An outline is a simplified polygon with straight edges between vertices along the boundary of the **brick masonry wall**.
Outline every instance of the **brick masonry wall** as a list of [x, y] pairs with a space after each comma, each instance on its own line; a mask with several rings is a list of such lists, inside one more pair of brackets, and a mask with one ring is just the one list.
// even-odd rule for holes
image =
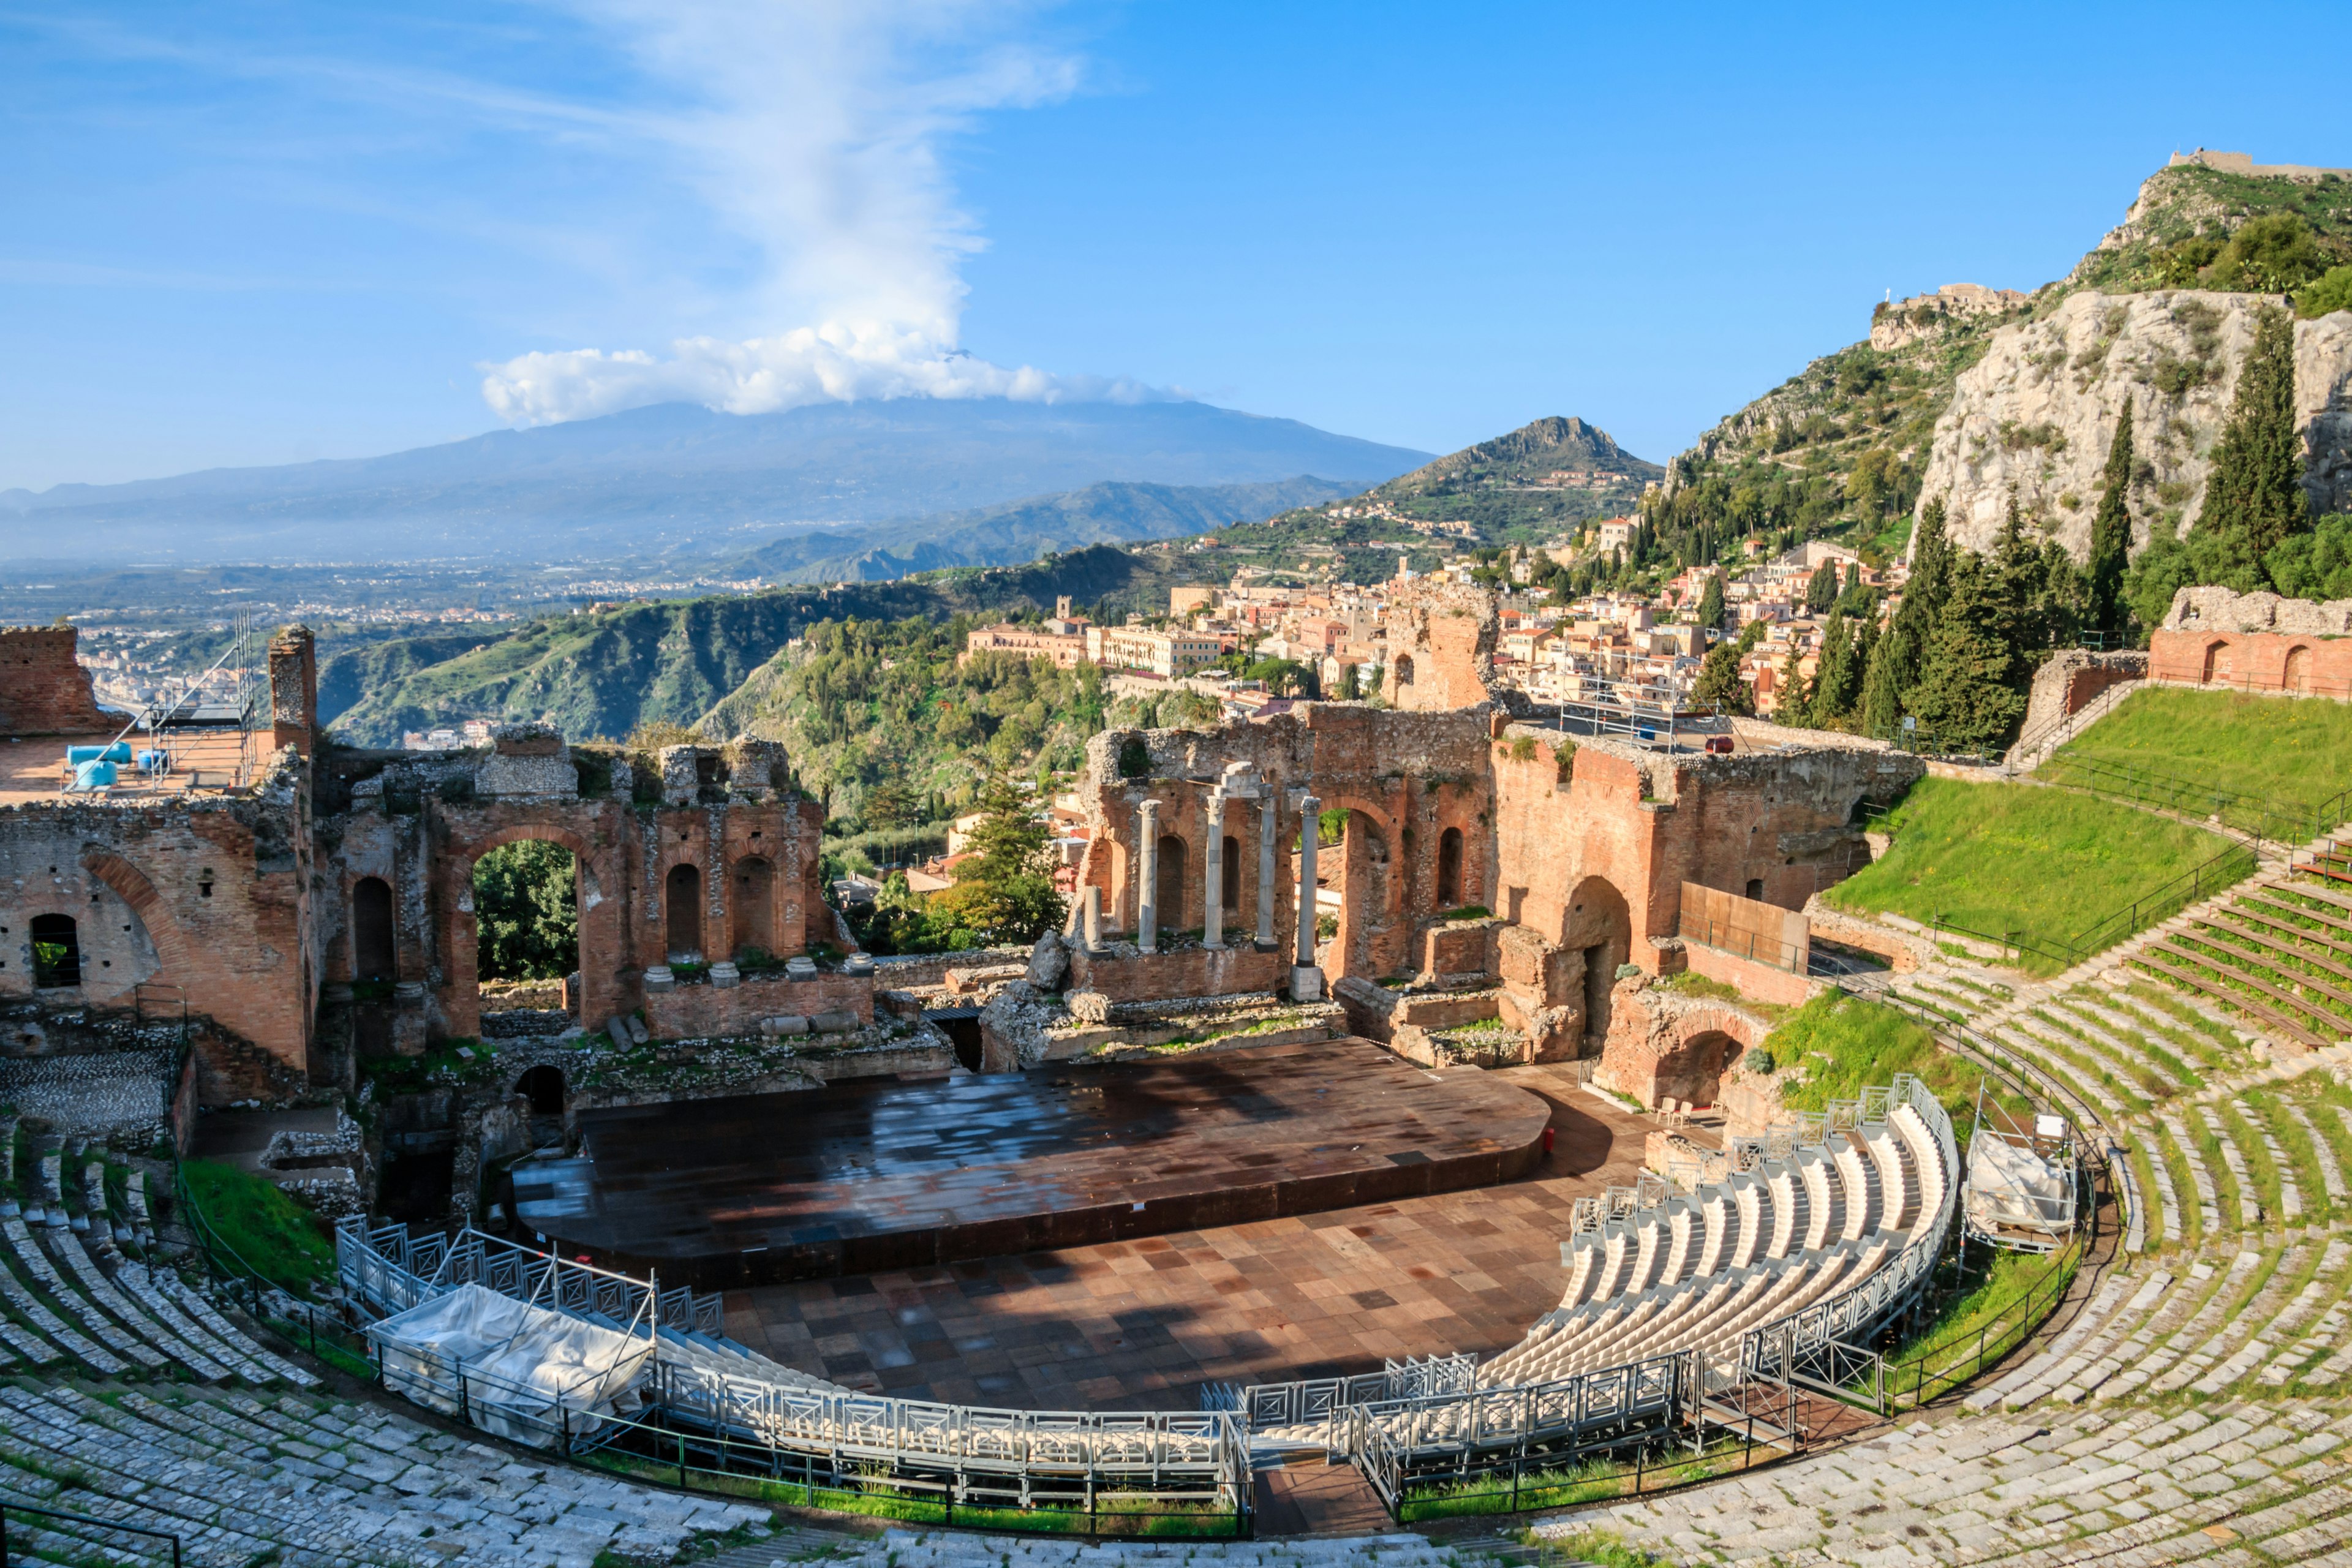
[[1131, 956], [1073, 953], [1069, 989], [1099, 991], [1115, 1003], [1160, 1001], [1184, 997], [1270, 993], [1287, 984], [1291, 957], [1281, 949], [1262, 952], [1246, 946], [1214, 950], [1200, 948]]
[[1812, 993], [1812, 984], [1804, 976], [1696, 942], [1685, 942], [1684, 952], [1688, 971], [1733, 986], [1751, 1000], [1789, 1006], [1803, 1005]]
[[835, 1011], [852, 1013], [862, 1025], [873, 1022], [875, 984], [869, 977], [822, 973], [815, 980], [750, 979], [725, 989], [706, 983], [680, 985], [667, 993], [648, 993], [645, 998], [645, 1014], [649, 1033], [660, 1039], [713, 1038], [757, 1034], [761, 1018], [782, 1016], [809, 1016]]
[[2148, 675], [2152, 679], [2282, 693], [2297, 692], [2342, 700], [2352, 697], [2352, 638], [2296, 635], [2159, 629], [2151, 637]]
[[96, 704], [90, 675], [77, 662], [78, 631], [70, 626], [0, 628], [0, 735], [79, 734], [120, 729], [124, 717], [110, 717]]

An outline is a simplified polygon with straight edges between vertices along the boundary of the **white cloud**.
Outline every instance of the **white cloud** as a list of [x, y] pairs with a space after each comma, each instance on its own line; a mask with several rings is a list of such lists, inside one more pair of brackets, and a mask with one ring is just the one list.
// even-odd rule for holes
[[645, 121], [676, 153], [702, 197], [756, 243], [768, 264], [749, 307], [759, 321], [807, 323], [735, 342], [703, 336], [673, 342], [667, 358], [639, 350], [534, 353], [484, 368], [484, 398], [511, 424], [577, 419], [660, 401], [690, 400], [735, 413], [774, 411], [822, 401], [910, 396], [1139, 400], [1159, 395], [1130, 383], [1066, 377], [977, 361], [958, 348], [966, 290], [960, 264], [983, 244], [941, 164], [941, 145], [987, 110], [1034, 106], [1068, 95], [1082, 79], [1079, 61], [1008, 36], [1031, 15], [1027, 6], [987, 0], [580, 0], [589, 16], [612, 28], [677, 106]]

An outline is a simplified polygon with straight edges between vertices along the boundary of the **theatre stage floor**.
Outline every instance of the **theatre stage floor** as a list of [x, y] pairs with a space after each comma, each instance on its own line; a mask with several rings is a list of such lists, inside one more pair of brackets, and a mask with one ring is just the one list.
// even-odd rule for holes
[[1268, 1220], [1491, 1184], [1526, 1173], [1537, 1163], [1549, 1111], [1540, 1099], [1475, 1069], [1430, 1072], [1362, 1040], [1343, 1039], [1149, 1061], [915, 1082], [854, 1081], [814, 1091], [601, 1110], [581, 1113], [582, 1158], [526, 1163], [513, 1172], [521, 1223], [615, 1268], [706, 1289], [849, 1275], [1122, 1241], [1212, 1226]]
[[1545, 1100], [1556, 1142], [1529, 1174], [1499, 1185], [1129, 1240], [727, 1292], [728, 1332], [782, 1363], [863, 1389], [919, 1398], [1003, 1406], [1192, 1409], [1202, 1382], [1254, 1383], [1377, 1369], [1383, 1358], [1467, 1350], [1486, 1356], [1516, 1342], [1534, 1318], [1556, 1306], [1566, 1279], [1558, 1259], [1573, 1197], [1634, 1180], [1644, 1135], [1660, 1124], [1579, 1089], [1569, 1068], [1527, 1067], [1486, 1075]]

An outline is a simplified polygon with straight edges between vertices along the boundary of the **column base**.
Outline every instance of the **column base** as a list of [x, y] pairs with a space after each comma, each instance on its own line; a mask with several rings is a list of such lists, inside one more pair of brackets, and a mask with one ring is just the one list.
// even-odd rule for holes
[[1291, 971], [1290, 987], [1292, 999], [1298, 1002], [1310, 1002], [1324, 1000], [1324, 972], [1317, 965], [1294, 965]]

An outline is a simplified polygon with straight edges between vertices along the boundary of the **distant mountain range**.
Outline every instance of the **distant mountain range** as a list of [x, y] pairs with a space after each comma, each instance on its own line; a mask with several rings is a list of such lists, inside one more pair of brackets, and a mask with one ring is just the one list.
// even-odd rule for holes
[[757, 576], [779, 583], [885, 581], [935, 568], [1013, 564], [1088, 545], [1181, 537], [1353, 495], [1361, 486], [1303, 476], [1268, 483], [1186, 487], [1119, 481], [976, 510], [895, 521], [863, 529], [810, 532], [761, 546], [722, 569], [727, 575]]
[[535, 429], [502, 432], [378, 458], [204, 472], [125, 484], [0, 491], [0, 558], [91, 561], [384, 561], [456, 556], [543, 559], [587, 554], [767, 554], [780, 576], [896, 574], [920, 565], [1027, 560], [1042, 550], [1192, 531], [1265, 509], [1355, 492], [1426, 462], [1428, 455], [1192, 402], [1047, 405], [995, 400], [901, 399], [740, 416], [675, 404]]

